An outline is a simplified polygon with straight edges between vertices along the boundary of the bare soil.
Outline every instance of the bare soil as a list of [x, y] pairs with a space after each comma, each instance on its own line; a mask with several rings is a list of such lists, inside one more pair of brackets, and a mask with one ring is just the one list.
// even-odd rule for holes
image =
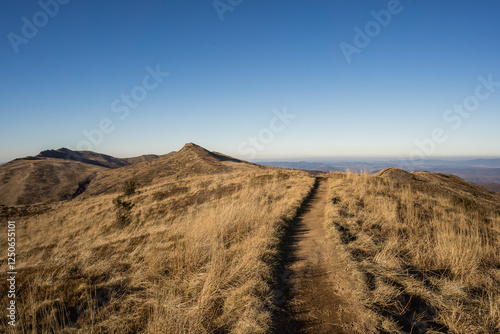
[[293, 229], [290, 233], [288, 244], [288, 257], [285, 271], [282, 277], [290, 277], [286, 281], [287, 285], [285, 294], [287, 298], [276, 331], [280, 333], [344, 333], [341, 324], [347, 320], [348, 315], [338, 311], [345, 302], [334, 290], [333, 285], [329, 278], [329, 271], [333, 267], [325, 260], [333, 257], [326, 253], [331, 251], [323, 224], [328, 188], [326, 179], [318, 177], [315, 188], [301, 210], [293, 223]]

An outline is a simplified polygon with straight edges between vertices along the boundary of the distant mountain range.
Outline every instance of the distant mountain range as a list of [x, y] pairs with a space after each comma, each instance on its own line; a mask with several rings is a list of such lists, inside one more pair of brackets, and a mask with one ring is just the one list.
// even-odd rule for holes
[[259, 162], [259, 164], [280, 168], [299, 169], [311, 171], [321, 171], [325, 172], [336, 171], [340, 171], [341, 169], [332, 166], [324, 163], [318, 162], [309, 162], [305, 161], [295, 162], [289, 162], [272, 161], [268, 162]]

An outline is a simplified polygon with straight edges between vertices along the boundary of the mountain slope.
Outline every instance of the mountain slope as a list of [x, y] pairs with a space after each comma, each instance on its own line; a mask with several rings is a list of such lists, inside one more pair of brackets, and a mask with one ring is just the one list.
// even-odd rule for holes
[[[332, 242], [340, 257], [346, 259], [345, 272], [355, 283], [350, 288], [359, 299], [359, 303], [367, 307], [362, 313], [369, 323], [375, 320], [376, 332], [405, 333], [498, 333], [500, 329], [500, 240], [500, 194], [489, 191], [452, 175], [424, 172], [408, 172], [395, 168], [388, 168], [374, 175], [347, 173], [335, 173], [330, 176], [330, 194], [326, 211], [325, 227], [329, 230]], [[332, 269], [332, 282], [338, 273]], [[340, 290], [350, 291], [348, 287]]]
[[[142, 333], [272, 333], [272, 295], [280, 293], [270, 285], [274, 275], [281, 235], [287, 222], [293, 217], [315, 180], [304, 172], [263, 169], [195, 148], [183, 151], [178, 158], [201, 160], [203, 165], [220, 164], [235, 171], [231, 173], [181, 175], [177, 178], [159, 180], [148, 186], [138, 188], [134, 195], [105, 194], [44, 205], [48, 209], [28, 215], [19, 208], [0, 214], [4, 222], [17, 220], [20, 233], [16, 245], [18, 259], [16, 283], [19, 293], [16, 297], [16, 328], [10, 332], [6, 316], [0, 318], [0, 333]], [[117, 203], [129, 203], [128, 224], [118, 220]], [[0, 284], [0, 308], [7, 309], [9, 301], [7, 284]], [[8, 249], [7, 238], [0, 238], [0, 249]], [[0, 261], [7, 264], [7, 252], [1, 252]]]
[[84, 196], [91, 196], [107, 192], [119, 191], [124, 180], [134, 179], [141, 186], [147, 185], [157, 181], [162, 178], [169, 177], [173, 179], [190, 175], [213, 174], [227, 173], [235, 170], [246, 171], [254, 170], [259, 171], [273, 168], [258, 165], [237, 159], [215, 152], [211, 152], [193, 143], [188, 143], [181, 150], [162, 156], [157, 159], [143, 162], [113, 170], [101, 171], [92, 181], [89, 185], [87, 190]]
[[7, 205], [42, 203], [70, 199], [82, 193], [92, 178], [100, 172], [158, 158], [156, 155], [148, 155], [132, 158], [115, 158], [107, 155], [86, 151], [74, 151], [64, 148], [56, 150], [46, 150], [35, 156], [17, 159], [0, 166], [0, 204]]
[[83, 163], [109, 168], [117, 168], [141, 162], [155, 159], [159, 157], [159, 156], [153, 154], [130, 158], [118, 158], [103, 154], [90, 151], [73, 151], [66, 148], [61, 148], [57, 150], [46, 150], [33, 157], [28, 157], [15, 160], [39, 160], [43, 158], [51, 158], [82, 162]]
[[61, 159], [47, 158], [40, 158], [35, 160], [16, 160], [0, 166], [0, 204], [7, 205], [40, 203], [44, 203], [68, 199], [78, 194], [80, 188], [84, 186], [97, 172], [106, 168], [74, 161], [66, 161]]
[[[323, 293], [329, 284], [337, 299], [329, 299], [325, 308], [324, 322], [339, 318], [333, 325], [348, 333], [394, 332], [431, 333], [497, 333], [500, 329], [500, 195], [450, 175], [421, 172], [408, 172], [395, 168], [385, 169], [374, 175], [351, 173], [331, 173], [325, 176], [327, 185], [314, 187], [315, 179], [305, 172], [260, 166], [207, 150], [190, 142], [178, 151], [154, 159], [116, 168], [101, 166], [118, 162], [108, 158], [93, 157], [100, 165], [58, 158], [52, 151], [41, 156], [11, 162], [0, 179], [31, 187], [39, 180], [46, 180], [45, 187], [36, 191], [55, 197], [57, 187], [92, 172], [89, 184], [74, 192], [82, 194], [72, 200], [40, 205], [0, 207], [0, 215], [4, 221], [14, 220], [20, 223], [22, 237], [18, 239], [19, 273], [18, 324], [21, 332], [56, 333], [230, 333], [259, 333], [278, 332], [276, 315], [286, 301], [303, 303], [299, 294], [308, 291], [303, 287], [288, 290], [287, 283], [296, 278], [282, 262], [298, 260], [287, 251], [300, 238], [326, 251], [319, 256], [306, 254], [313, 261], [325, 261], [325, 266], [304, 266], [308, 275], [322, 275], [321, 283], [308, 286], [320, 291], [310, 295], [310, 308], [330, 295]], [[316, 244], [300, 226], [300, 220], [314, 219], [318, 226], [317, 233], [329, 237]], [[112, 193], [132, 177], [140, 186], [134, 194]], [[7, 308], [7, 285], [1, 285], [0, 307]], [[5, 316], [0, 322], [0, 332], [8, 327]], [[308, 207], [315, 208], [310, 216], [301, 215]], [[0, 240], [0, 248], [7, 249], [7, 238]], [[281, 311], [286, 322], [291, 315]], [[290, 323], [295, 331], [301, 323]], [[0, 259], [7, 263], [7, 252]], [[18, 196], [29, 192], [24, 188]]]
[[146, 185], [162, 177], [177, 177], [189, 175], [226, 173], [235, 170], [257, 170], [268, 169], [272, 167], [265, 167], [233, 158], [217, 152], [211, 152], [193, 143], [188, 143], [181, 150], [160, 156], [154, 155], [147, 155], [131, 158], [116, 158], [108, 155], [87, 151], [74, 151], [64, 148], [56, 150], [46, 150], [36, 156], [17, 159], [6, 164], [0, 166], [0, 204], [7, 205], [45, 203], [69, 199], [84, 194], [90, 196], [119, 190], [125, 180], [134, 179], [141, 185]]
[[411, 187], [424, 193], [438, 193], [449, 196], [456, 196], [471, 197], [471, 201], [481, 201], [481, 205], [493, 210], [498, 208], [499, 202], [498, 194], [492, 191], [475, 184], [469, 182], [455, 175], [426, 172], [415, 172], [411, 173], [398, 168], [387, 168], [373, 175], [382, 178], [398, 185], [406, 185]]

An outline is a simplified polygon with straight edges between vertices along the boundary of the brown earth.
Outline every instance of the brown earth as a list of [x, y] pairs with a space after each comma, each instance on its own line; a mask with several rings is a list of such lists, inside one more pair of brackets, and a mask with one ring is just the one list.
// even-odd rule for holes
[[335, 287], [343, 282], [331, 282], [331, 272], [336, 266], [331, 263], [333, 250], [330, 245], [326, 232], [323, 226], [328, 190], [327, 179], [319, 177], [310, 197], [303, 206], [302, 211], [293, 223], [295, 228], [290, 239], [290, 252], [287, 260], [288, 264], [285, 276], [290, 276], [288, 284], [287, 301], [278, 328], [278, 332], [283, 333], [344, 333], [342, 323], [352, 322], [351, 316], [341, 311], [346, 305], [346, 300], [336, 293]]

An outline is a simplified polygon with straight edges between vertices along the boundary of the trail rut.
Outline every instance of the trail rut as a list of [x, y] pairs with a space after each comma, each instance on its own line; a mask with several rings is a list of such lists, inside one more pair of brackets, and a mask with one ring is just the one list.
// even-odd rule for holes
[[306, 201], [293, 223], [287, 242], [287, 255], [284, 274], [281, 276], [286, 278], [286, 300], [277, 329], [277, 333], [344, 333], [341, 326], [342, 320], [338, 312], [339, 308], [344, 302], [335, 292], [329, 277], [330, 266], [326, 263], [325, 259], [330, 257], [325, 253], [330, 251], [325, 229], [323, 228], [325, 207], [327, 202], [328, 186], [326, 179], [319, 177], [310, 197]]

